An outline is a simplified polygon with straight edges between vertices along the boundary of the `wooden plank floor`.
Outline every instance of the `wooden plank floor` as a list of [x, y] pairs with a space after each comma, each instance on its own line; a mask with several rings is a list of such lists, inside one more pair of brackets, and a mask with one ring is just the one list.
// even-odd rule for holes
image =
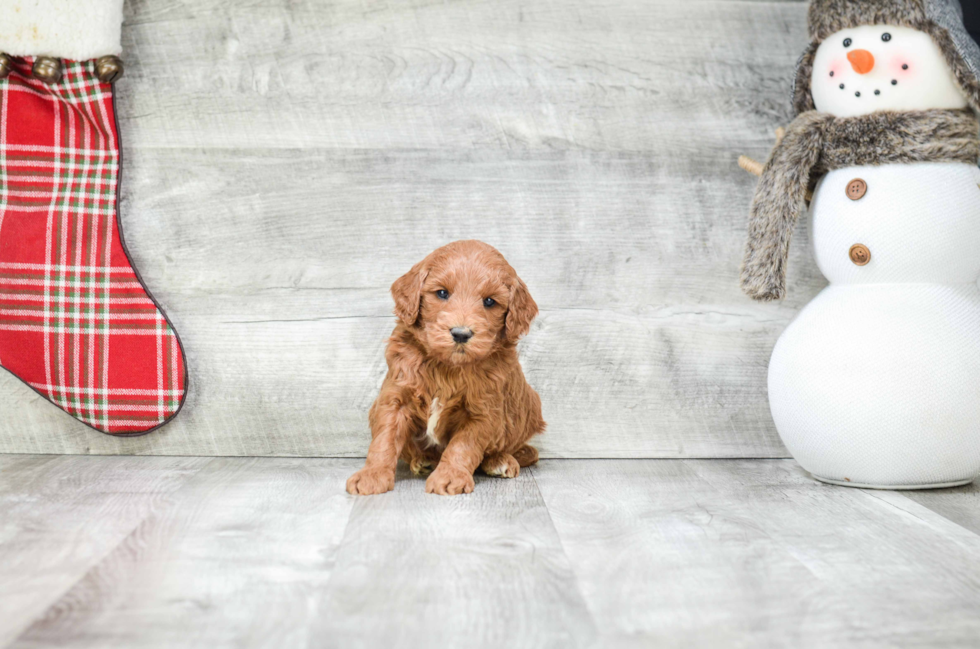
[[339, 459], [0, 456], [0, 647], [529, 647], [976, 647], [980, 633], [980, 502], [976, 486], [917, 494], [863, 491], [816, 484], [790, 460], [549, 460], [510, 481], [481, 478], [474, 494], [456, 499], [424, 495], [422, 481], [402, 473], [393, 494], [357, 499], [343, 493], [344, 480], [360, 461]]

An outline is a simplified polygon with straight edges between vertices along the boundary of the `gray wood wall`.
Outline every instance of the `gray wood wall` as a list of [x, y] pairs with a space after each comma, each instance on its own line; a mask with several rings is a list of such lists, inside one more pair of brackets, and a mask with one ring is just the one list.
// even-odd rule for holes
[[193, 393], [177, 422], [145, 438], [115, 439], [89, 430], [42, 400], [5, 372], [0, 378], [0, 452], [357, 456], [367, 448], [366, 414], [384, 374], [383, 343], [393, 324], [388, 285], [434, 247], [459, 238], [480, 238], [500, 248], [527, 281], [542, 311], [522, 349], [525, 371], [543, 399], [550, 429], [538, 444], [549, 457], [785, 457], [767, 410], [765, 379], [769, 351], [783, 328], [824, 283], [808, 254], [802, 230], [794, 243], [790, 298], [781, 305], [754, 305], [736, 287], [753, 179], [734, 165], [739, 153], [765, 158], [775, 126], [788, 121], [792, 67], [806, 43], [804, 2], [755, 0], [130, 0], [123, 34], [128, 75], [116, 86], [125, 159], [122, 218], [128, 244], [145, 280], [175, 322], [189, 352]]

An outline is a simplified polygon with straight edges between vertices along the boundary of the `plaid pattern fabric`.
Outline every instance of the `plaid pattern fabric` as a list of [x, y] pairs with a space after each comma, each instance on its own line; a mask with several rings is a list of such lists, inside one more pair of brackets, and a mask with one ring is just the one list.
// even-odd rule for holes
[[141, 434], [163, 424], [177, 412], [184, 398], [186, 378], [183, 354], [175, 332], [144, 289], [125, 252], [117, 225], [116, 198], [120, 157], [111, 86], [96, 79], [93, 62], [66, 62], [64, 79], [51, 87], [30, 77], [31, 58], [15, 59], [15, 71], [0, 83], [0, 364], [69, 414], [100, 431], [115, 434]]

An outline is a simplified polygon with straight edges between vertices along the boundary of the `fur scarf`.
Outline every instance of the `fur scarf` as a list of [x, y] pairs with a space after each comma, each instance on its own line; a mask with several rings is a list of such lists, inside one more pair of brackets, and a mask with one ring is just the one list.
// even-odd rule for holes
[[782, 299], [786, 290], [786, 268], [791, 237], [801, 214], [806, 208], [805, 199], [808, 189], [814, 187], [819, 176], [833, 170], [851, 166], [897, 164], [921, 162], [958, 162], [976, 164], [980, 158], [980, 125], [971, 110], [930, 110], [910, 112], [880, 112], [852, 118], [837, 118], [828, 114], [810, 111], [800, 114], [788, 128], [785, 136], [772, 152], [763, 171], [751, 208], [747, 246], [741, 273], [741, 287], [752, 298], [763, 301]]

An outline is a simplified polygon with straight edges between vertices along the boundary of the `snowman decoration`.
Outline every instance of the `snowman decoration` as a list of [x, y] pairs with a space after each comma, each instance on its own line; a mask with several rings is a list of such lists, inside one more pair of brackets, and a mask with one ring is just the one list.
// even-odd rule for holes
[[980, 50], [965, 31], [958, 0], [812, 0], [808, 18], [813, 43], [799, 62], [794, 99], [797, 119], [782, 133], [766, 166], [741, 161], [761, 176], [752, 209], [741, 287], [753, 298], [764, 301], [783, 298], [791, 232], [807, 204], [812, 245], [818, 266], [831, 284], [803, 309], [777, 342], [768, 368], [771, 415], [786, 446], [803, 467], [821, 481], [849, 486], [896, 489], [945, 487], [969, 483], [980, 473], [980, 128], [975, 114], [980, 106]]

